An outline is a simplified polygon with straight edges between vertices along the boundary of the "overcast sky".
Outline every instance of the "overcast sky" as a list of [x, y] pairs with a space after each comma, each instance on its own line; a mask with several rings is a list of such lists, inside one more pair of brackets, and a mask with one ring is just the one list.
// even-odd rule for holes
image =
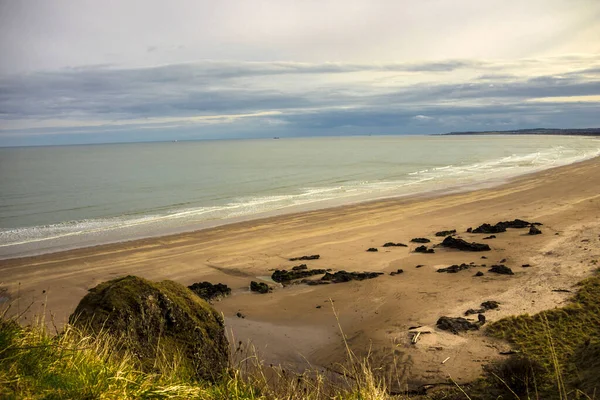
[[127, 1], [0, 0], [0, 145], [48, 144], [218, 138], [325, 135], [440, 133], [461, 130], [494, 130], [539, 127], [600, 127], [600, 1], [596, 0], [394, 0], [315, 0]]

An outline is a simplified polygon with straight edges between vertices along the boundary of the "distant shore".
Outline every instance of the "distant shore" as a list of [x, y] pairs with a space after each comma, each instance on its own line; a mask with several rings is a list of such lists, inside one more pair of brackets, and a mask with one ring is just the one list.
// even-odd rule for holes
[[[478, 333], [455, 335], [435, 328], [439, 316], [456, 317], [488, 300], [499, 301], [500, 307], [485, 314], [488, 321], [523, 313], [533, 313], [562, 304], [569, 294], [555, 289], [570, 290], [574, 284], [592, 273], [591, 259], [600, 259], [599, 237], [600, 233], [600, 157], [520, 177], [504, 185], [467, 192], [415, 198], [397, 198], [247, 221], [190, 233], [113, 244], [25, 258], [0, 261], [0, 285], [11, 299], [19, 298], [20, 310], [32, 304], [26, 318], [47, 311], [47, 320], [61, 325], [90, 287], [112, 278], [130, 274], [153, 280], [171, 279], [186, 285], [199, 281], [222, 282], [232, 287], [232, 295], [214, 305], [224, 316], [227, 328], [236, 342], [251, 340], [266, 362], [289, 365], [300, 369], [309, 363], [331, 369], [345, 356], [336, 320], [331, 309], [333, 303], [350, 348], [361, 354], [371, 350], [374, 364], [391, 367], [390, 354], [405, 367], [400, 378], [409, 385], [444, 380], [449, 374], [459, 383], [477, 378], [483, 363], [497, 359], [507, 345]], [[288, 258], [319, 253], [320, 259], [305, 262], [309, 268], [385, 273], [374, 279], [319, 286], [300, 284], [282, 287], [269, 279], [274, 269], [288, 269], [300, 263]], [[435, 254], [415, 253], [414, 237], [430, 238], [430, 247], [442, 241], [434, 232], [453, 229], [465, 240], [489, 244], [492, 250], [481, 254], [434, 247]], [[527, 235], [527, 230], [511, 229], [485, 241], [482, 234], [466, 233], [467, 228], [517, 218], [543, 223], [541, 235]], [[261, 295], [248, 291], [250, 280], [264, 281], [275, 288], [272, 293]], [[438, 268], [460, 263], [478, 265], [457, 273], [437, 273]], [[418, 344], [410, 344], [409, 328], [417, 325], [433, 333], [421, 335]], [[515, 275], [498, 275], [487, 271], [492, 264], [505, 264]], [[402, 242], [409, 247], [381, 247], [385, 242]], [[389, 276], [401, 268], [403, 273]], [[473, 276], [477, 270], [484, 276]]]
[[551, 128], [537, 128], [533, 129], [508, 130], [504, 131], [463, 131], [445, 133], [441, 135], [556, 135], [579, 136], [600, 136], [600, 128], [567, 129]]

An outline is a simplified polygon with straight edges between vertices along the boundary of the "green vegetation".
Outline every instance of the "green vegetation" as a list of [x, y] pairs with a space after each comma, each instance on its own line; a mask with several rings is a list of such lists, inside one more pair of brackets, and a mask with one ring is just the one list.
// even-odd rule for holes
[[295, 374], [263, 366], [255, 355], [241, 355], [241, 360], [231, 369], [231, 373], [214, 382], [198, 380], [180, 363], [168, 358], [163, 354], [157, 354], [156, 373], [141, 372], [139, 360], [130, 352], [114, 351], [122, 346], [113, 336], [103, 333], [90, 336], [69, 324], [61, 335], [50, 335], [42, 327], [24, 328], [12, 320], [3, 317], [0, 321], [0, 398], [7, 399], [215, 399], [250, 400], [267, 399], [313, 400], [322, 399], [387, 399], [386, 391], [377, 383], [367, 363], [356, 363], [348, 374], [356, 374], [357, 379], [347, 377], [335, 385], [317, 371], [308, 371], [303, 374]]
[[[600, 392], [600, 276], [594, 276], [579, 283], [578, 291], [566, 306], [541, 312], [533, 316], [525, 315], [505, 318], [490, 325], [485, 332], [489, 335], [504, 339], [513, 344], [516, 350], [521, 351], [521, 356], [508, 362], [514, 365], [509, 368], [499, 365], [489, 371], [498, 376], [498, 381], [502, 378], [501, 386], [507, 385], [529, 393], [539, 393], [542, 398], [591, 398]], [[514, 378], [515, 382], [511, 385], [505, 380]], [[515, 373], [510, 373], [510, 369], [515, 369]]]

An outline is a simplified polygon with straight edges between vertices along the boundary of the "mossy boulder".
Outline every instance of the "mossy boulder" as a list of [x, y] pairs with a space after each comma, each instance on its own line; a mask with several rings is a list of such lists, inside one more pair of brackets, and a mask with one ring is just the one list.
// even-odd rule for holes
[[91, 289], [87, 295], [83, 298], [70, 318], [71, 323], [93, 334], [104, 332], [117, 337], [125, 350], [129, 351], [138, 357], [142, 371], [154, 372], [157, 354], [169, 356], [181, 355], [181, 361], [197, 379], [213, 381], [218, 379], [227, 371], [229, 360], [229, 349], [221, 316], [206, 302], [185, 287], [173, 281], [152, 282], [135, 276], [127, 276], [102, 283]]

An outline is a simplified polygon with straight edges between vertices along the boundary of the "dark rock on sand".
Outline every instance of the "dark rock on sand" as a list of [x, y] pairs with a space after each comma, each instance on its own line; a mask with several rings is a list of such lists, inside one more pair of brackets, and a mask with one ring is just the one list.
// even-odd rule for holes
[[416, 243], [429, 243], [430, 241], [429, 239], [425, 238], [415, 238], [411, 239], [411, 242]]
[[483, 240], [495, 239], [497, 237], [494, 235], [489, 235], [491, 236], [484, 237]]
[[309, 256], [305, 256], [290, 258], [289, 261], [299, 261], [312, 260], [316, 260], [320, 258], [320, 255], [311, 255]]
[[484, 313], [488, 310], [495, 309], [499, 307], [499, 303], [496, 301], [486, 301], [482, 303], [481, 304], [481, 308], [477, 309], [470, 309], [465, 312], [465, 315], [479, 314], [480, 315]]
[[484, 276], [484, 273], [480, 271], [479, 271], [473, 276], [481, 277], [479, 276]]
[[470, 227], [468, 228], [467, 228], [466, 232], [468, 233], [472, 233], [473, 229], [474, 228]]
[[331, 282], [336, 283], [348, 282], [354, 280], [362, 280], [375, 278], [384, 274], [380, 272], [348, 272], [341, 270], [343, 271], [338, 271], [332, 274], [327, 272], [321, 279], [323, 281], [327, 281]]
[[448, 236], [444, 240], [440, 245], [444, 247], [457, 249], [463, 251], [473, 251], [478, 252], [483, 251], [487, 251], [491, 250], [489, 246], [490, 245], [477, 243], [474, 242], [470, 243], [462, 239], [458, 239]]
[[455, 334], [457, 334], [462, 331], [479, 330], [480, 324], [473, 323], [464, 318], [460, 317], [455, 318], [443, 316], [438, 319], [436, 324], [439, 329], [449, 331]]
[[376, 248], [370, 248], [365, 251], [369, 252], [378, 252], [378, 249]]
[[514, 275], [514, 274], [511, 268], [507, 267], [504, 265], [492, 265], [491, 270], [490, 268], [489, 272], [493, 272], [499, 274], [501, 274]]
[[484, 325], [486, 321], [486, 319], [485, 315], [481, 314], [478, 314], [478, 323], [479, 321], [480, 325]]
[[451, 273], [456, 273], [460, 271], [465, 270], [470, 268], [470, 265], [468, 265], [464, 263], [463, 263], [459, 265], [452, 265], [448, 267], [439, 269], [436, 271], [442, 273], [444, 272]]
[[400, 274], [404, 272], [403, 269], [397, 269], [397, 271], [390, 272], [391, 277], [392, 276], [396, 276], [394, 275]]
[[292, 267], [292, 270], [295, 271], [304, 270], [308, 269], [307, 265], [305, 264], [300, 264], [300, 265]]
[[503, 221], [499, 222], [494, 225], [489, 224], [485, 223], [476, 228], [471, 231], [474, 233], [500, 233], [505, 232], [507, 228], [513, 228], [520, 229], [528, 227], [532, 225], [542, 225], [539, 223], [531, 223], [520, 219], [516, 219], [512, 221]]
[[208, 301], [216, 298], [228, 296], [231, 292], [231, 289], [227, 285], [220, 283], [214, 284], [214, 285], [209, 282], [205, 281], [203, 282], [195, 283], [187, 287], [203, 299]]
[[420, 268], [424, 266], [424, 265], [419, 264], [418, 266], [417, 264], [415, 268]]
[[455, 234], [456, 232], [456, 230], [446, 230], [444, 231], [440, 231], [435, 233], [435, 236], [439, 237], [443, 237]]
[[254, 292], [259, 292], [257, 293], [263, 294], [268, 293], [272, 291], [272, 288], [270, 287], [265, 283], [261, 282], [251, 281], [250, 286], [250, 290]]
[[532, 224], [528, 233], [529, 235], [533, 235], [542, 234], [542, 231], [535, 226], [533, 225]]
[[245, 315], [240, 312], [237, 312], [236, 315], [238, 318], [243, 318], [241, 319], [245, 318]]
[[307, 269], [293, 270], [287, 271], [289, 270], [275, 270], [271, 276], [274, 281], [280, 283], [288, 282], [290, 281], [315, 275], [325, 274], [327, 272], [323, 269]]
[[489, 310], [498, 308], [500, 303], [496, 301], [490, 300], [482, 303], [481, 302], [481, 306], [486, 310]]
[[486, 223], [485, 223], [472, 230], [472, 233], [498, 233], [505, 232], [506, 230], [507, 229], [503, 226], [493, 225]]
[[387, 242], [381, 247], [409, 247], [405, 244], [401, 243]]
[[416, 248], [415, 248], [414, 252], [419, 253], [425, 253], [429, 254], [434, 253], [434, 249], [428, 249], [427, 246], [423, 245]]
[[229, 365], [229, 347], [225, 334], [223, 321], [220, 315], [205, 301], [184, 286], [172, 281], [153, 282], [134, 276], [127, 276], [102, 283], [91, 289], [81, 301], [69, 319], [70, 323], [91, 335], [108, 334], [116, 338], [119, 345], [114, 348], [114, 352], [127, 351], [140, 361], [139, 367], [144, 372], [155, 373], [156, 353], [170, 355], [178, 354], [182, 357], [178, 361], [185, 370], [191, 372], [196, 379], [214, 381], [221, 379]]
[[529, 264], [523, 264], [522, 267], [525, 268], [531, 267], [531, 265]]

